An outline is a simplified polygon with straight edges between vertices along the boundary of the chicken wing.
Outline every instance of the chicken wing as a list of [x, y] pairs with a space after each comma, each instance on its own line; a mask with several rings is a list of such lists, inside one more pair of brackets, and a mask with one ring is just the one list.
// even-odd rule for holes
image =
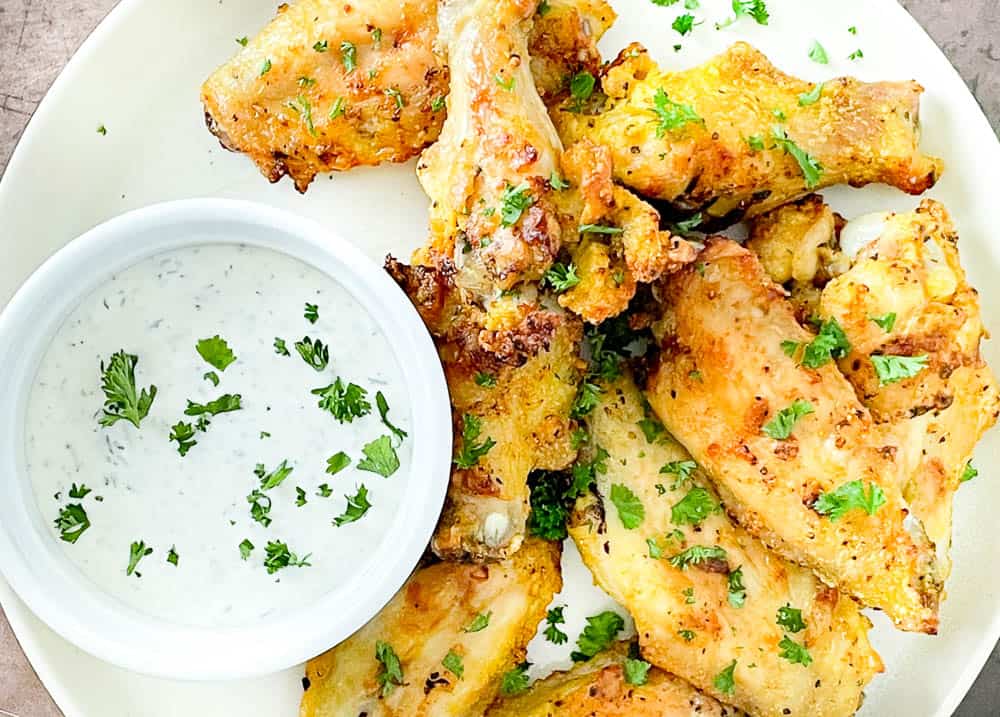
[[557, 672], [533, 684], [526, 693], [498, 701], [486, 713], [487, 717], [560, 717], [564, 716], [611, 717], [742, 717], [743, 713], [700, 692], [684, 681], [655, 667], [650, 668], [642, 685], [627, 682], [624, 666], [629, 653], [627, 644], [620, 643], [566, 672]]
[[[332, 3], [321, 0], [301, 0], [293, 5], [281, 4], [277, 17], [204, 82], [201, 94], [208, 126], [226, 148], [246, 153], [272, 183], [288, 173], [299, 191], [304, 191], [317, 173], [350, 169], [354, 166], [406, 161], [436, 139], [445, 117], [444, 99], [448, 92], [448, 64], [434, 49], [438, 31], [437, 0], [397, 0], [356, 5]], [[596, 73], [601, 61], [595, 43], [616, 17], [604, 0], [554, 0], [545, 14], [539, 16], [531, 41], [534, 67], [543, 95], [556, 99], [563, 91], [568, 77], [585, 69]]]
[[[605, 451], [604, 472], [596, 471], [596, 491], [577, 500], [569, 531], [597, 582], [633, 615], [644, 657], [721, 700], [758, 715], [851, 715], [860, 704], [863, 688], [881, 668], [881, 661], [868, 642], [869, 621], [860, 612], [856, 603], [823, 584], [810, 571], [783, 560], [727, 517], [717, 495], [686, 451], [644, 411], [642, 396], [628, 375], [604, 387], [599, 405], [585, 419], [593, 451]], [[734, 691], [721, 692], [714, 680], [733, 663]], [[790, 607], [803, 623], [782, 625], [782, 612]]]
[[352, 637], [307, 664], [300, 717], [467, 717], [481, 715], [498, 694], [503, 674], [523, 661], [527, 642], [533, 637], [551, 599], [561, 588], [560, 545], [530, 539], [512, 559], [492, 566], [440, 563], [417, 570], [384, 609]]
[[790, 345], [810, 342], [814, 337], [798, 323], [782, 289], [769, 280], [755, 255], [728, 239], [711, 238], [697, 265], [671, 275], [662, 285], [663, 315], [656, 329], [661, 351], [647, 386], [647, 399], [668, 430], [686, 447], [715, 483], [727, 509], [747, 530], [789, 560], [813, 568], [821, 578], [869, 606], [884, 610], [900, 629], [935, 633], [943, 573], [920, 523], [908, 515], [900, 489], [903, 464], [832, 359], [808, 369], [793, 358]]
[[923, 88], [913, 82], [864, 83], [852, 78], [837, 78], [824, 83], [818, 97], [813, 100], [814, 86], [780, 72], [758, 51], [742, 41], [703, 66], [676, 73], [662, 72], [639, 44], [629, 45], [601, 75], [604, 99], [597, 101], [595, 114], [568, 102], [552, 114], [566, 144], [585, 138], [612, 148], [615, 178], [645, 196], [669, 202], [682, 212], [702, 212], [709, 223], [721, 224], [758, 214], [800, 196], [817, 187], [847, 182], [855, 187], [878, 181], [917, 195], [933, 185], [942, 168], [940, 161], [921, 154], [918, 147], [919, 98]]

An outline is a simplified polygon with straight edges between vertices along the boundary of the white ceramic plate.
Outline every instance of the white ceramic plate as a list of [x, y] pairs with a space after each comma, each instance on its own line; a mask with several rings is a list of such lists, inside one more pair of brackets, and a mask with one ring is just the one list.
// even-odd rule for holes
[[[0, 183], [0, 304], [41, 261], [69, 239], [113, 215], [148, 203], [191, 196], [228, 196], [263, 201], [329, 223], [375, 259], [390, 251], [404, 258], [425, 237], [426, 201], [413, 175], [413, 165], [358, 170], [315, 182], [306, 196], [297, 196], [289, 182], [270, 187], [245, 158], [224, 152], [204, 128], [197, 92], [203, 78], [235, 50], [234, 38], [255, 33], [273, 14], [274, 0], [124, 0], [71, 61], [36, 112]], [[707, 21], [674, 53], [673, 17], [684, 10], [660, 8], [645, 0], [613, 0], [621, 18], [601, 45], [609, 57], [630, 40], [643, 41], [666, 67], [681, 68], [705, 59], [738, 37], [750, 40], [784, 69], [814, 80], [851, 72], [865, 79], [918, 79], [928, 90], [923, 102], [924, 149], [946, 159], [947, 171], [931, 195], [943, 201], [957, 219], [965, 267], [982, 294], [987, 325], [1000, 328], [1000, 245], [992, 240], [996, 189], [1000, 184], [1000, 146], [972, 96], [932, 41], [894, 0], [769, 1], [773, 22], [762, 28], [745, 19], [726, 31], [716, 32], [710, 23], [723, 17], [731, 4], [725, 0], [701, 0]], [[977, 451], [980, 478], [962, 488], [956, 504], [953, 572], [937, 638], [898, 633], [878, 614], [873, 637], [888, 670], [870, 686], [863, 715], [948, 716], [958, 704], [1000, 635], [1000, 602], [994, 568], [1000, 561], [994, 506], [1000, 505], [1000, 483], [989, 474], [1000, 456], [1000, 433], [991, 433]], [[142, 677], [115, 669], [71, 647], [38, 622], [0, 580], [0, 600], [29, 658], [67, 716], [291, 715], [297, 713], [301, 671], [295, 670], [243, 683], [181, 683]], [[576, 635], [585, 617], [607, 604], [571, 549], [564, 562], [567, 632]], [[836, 209], [849, 216], [869, 211], [911, 209], [918, 200], [884, 188], [827, 191]], [[832, 60], [828, 67], [809, 62], [806, 52], [814, 39], [822, 41]], [[538, 669], [565, 663], [566, 654], [532, 649]], [[1000, 350], [988, 343], [986, 357], [1000, 367]], [[847, 55], [860, 46], [866, 58], [849, 63]], [[103, 122], [109, 133], [103, 137], [94, 130]]]

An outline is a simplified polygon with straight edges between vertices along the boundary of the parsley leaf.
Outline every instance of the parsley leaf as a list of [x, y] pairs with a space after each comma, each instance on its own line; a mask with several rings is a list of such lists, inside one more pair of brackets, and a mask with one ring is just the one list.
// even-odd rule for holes
[[855, 60], [863, 59], [864, 55], [863, 51], [859, 48], [850, 54], [847, 59], [854, 61]]
[[308, 336], [306, 336], [300, 341], [295, 342], [294, 346], [301, 357], [304, 361], [318, 372], [322, 371], [327, 367], [329, 360], [329, 347], [325, 345], [318, 339], [314, 341]]
[[481, 432], [481, 419], [473, 414], [463, 414], [462, 447], [456, 454], [453, 463], [460, 469], [469, 469], [476, 465], [482, 456], [486, 455], [496, 444], [494, 440], [488, 437], [480, 443], [475, 443]]
[[676, 525], [697, 525], [704, 521], [708, 516], [721, 511], [721, 507], [707, 490], [701, 487], [694, 487], [677, 503], [671, 508], [671, 521]]
[[259, 74], [261, 77], [266, 74], [271, 70], [272, 66], [271, 60], [267, 57], [262, 64]]
[[822, 176], [823, 168], [819, 161], [803, 150], [792, 140], [788, 136], [786, 131], [781, 126], [775, 126], [772, 130], [772, 137], [776, 146], [781, 148], [795, 159], [799, 165], [807, 188], [812, 189], [819, 185]]
[[646, 684], [648, 677], [648, 672], [651, 668], [651, 664], [641, 659], [626, 658], [624, 665], [624, 671], [625, 681], [629, 684], [639, 686]]
[[734, 16], [721, 23], [716, 23], [716, 29], [721, 29], [730, 25], [741, 17], [746, 16], [752, 17], [758, 25], [767, 25], [769, 20], [769, 14], [764, 0], [733, 0], [732, 5]]
[[746, 141], [751, 150], [755, 152], [763, 151], [765, 147], [763, 139], [760, 135], [753, 135], [746, 138]]
[[777, 440], [786, 440], [791, 435], [794, 425], [804, 416], [814, 413], [814, 409], [811, 403], [797, 398], [791, 405], [779, 411], [773, 419], [763, 426], [762, 432], [771, 438]]
[[486, 628], [489, 624], [492, 613], [492, 611], [488, 611], [484, 613], [478, 613], [466, 628], [464, 628], [464, 632], [471, 633], [478, 632]]
[[669, 7], [677, 3], [680, 0], [650, 0], [655, 5], [663, 7]]
[[297, 507], [301, 507], [308, 503], [305, 490], [298, 486], [295, 487], [296, 495], [296, 499], [295, 503]]
[[[308, 131], [312, 136], [317, 136], [312, 117], [312, 107], [310, 101], [302, 95], [298, 95], [294, 100], [287, 103], [289, 108], [295, 112], [300, 116]], [[302, 82], [310, 78], [299, 78], [300, 85], [308, 86], [308, 82]]]
[[560, 645], [568, 642], [568, 635], [558, 628], [558, 624], [565, 624], [563, 613], [565, 606], [560, 606], [551, 608], [547, 611], [546, 620], [547, 627], [543, 633], [546, 639], [556, 645]]
[[506, 91], [511, 92], [514, 90], [516, 78], [512, 76], [506, 79], [504, 79], [502, 75], [498, 73], [494, 77], [496, 84]]
[[965, 466], [959, 480], [960, 483], [968, 482], [978, 476], [978, 470], [973, 466], [971, 461], [968, 461]]
[[564, 190], [570, 187], [570, 183], [561, 178], [556, 171], [553, 171], [550, 176], [549, 181], [550, 186], [555, 190], [558, 191]]
[[399, 459], [388, 435], [383, 435], [378, 438], [364, 445], [362, 451], [365, 457], [357, 463], [358, 470], [376, 473], [384, 477], [389, 477], [394, 474], [400, 465]]
[[236, 357], [228, 345], [225, 339], [220, 338], [219, 334], [212, 337], [199, 340], [196, 345], [196, 349], [198, 353], [204, 360], [215, 368], [223, 371], [236, 360]]
[[142, 574], [135, 572], [138, 565], [142, 558], [152, 554], [153, 548], [145, 545], [144, 541], [141, 540], [137, 542], [132, 542], [130, 546], [130, 553], [128, 565], [126, 571], [126, 575], [131, 576], [134, 572], [138, 578]]
[[388, 696], [396, 686], [403, 686], [403, 672], [399, 658], [389, 643], [380, 640], [376, 642], [375, 659], [382, 664], [376, 679], [381, 688], [382, 697]]
[[746, 589], [742, 581], [743, 577], [741, 566], [735, 570], [730, 571], [727, 577], [727, 596], [729, 604], [734, 608], [738, 609], [744, 607], [746, 596]]
[[285, 459], [271, 472], [267, 473], [263, 464], [257, 464], [254, 472], [260, 480], [261, 486], [261, 490], [265, 491], [270, 490], [280, 485], [295, 468], [287, 465], [287, 459]]
[[492, 374], [484, 372], [478, 372], [475, 377], [475, 383], [481, 387], [490, 388], [495, 387], [497, 383], [496, 377]]
[[305, 302], [304, 307], [304, 318], [311, 324], [315, 324], [319, 317], [318, 306], [309, 302]]
[[463, 679], [464, 671], [464, 667], [462, 657], [450, 649], [441, 664], [449, 671], [455, 675], [459, 680]]
[[570, 512], [565, 499], [564, 483], [559, 473], [544, 471], [539, 471], [529, 475], [530, 497], [530, 511], [527, 523], [528, 533], [547, 540], [560, 541], [567, 537], [566, 522]]
[[672, 29], [674, 30], [682, 36], [684, 36], [690, 33], [696, 25], [702, 24], [702, 22], [695, 23], [693, 14], [688, 13], [679, 15], [675, 18], [672, 24]]
[[312, 46], [315, 51], [321, 53], [327, 52], [328, 48], [328, 41], [324, 39], [323, 41], [318, 41]]
[[800, 664], [804, 666], [808, 666], [812, 663], [812, 659], [808, 651], [804, 646], [797, 643], [786, 635], [779, 643], [778, 646], [781, 650], [779, 656], [794, 664]]
[[803, 107], [815, 104], [821, 97], [824, 86], [822, 82], [815, 85], [813, 89], [807, 93], [803, 93], [798, 96], [798, 105]]
[[338, 527], [348, 523], [354, 522], [363, 517], [371, 506], [371, 504], [368, 500], [368, 492], [365, 485], [361, 484], [357, 489], [356, 495], [352, 496], [344, 495], [347, 501], [347, 505], [344, 513], [334, 519], [334, 524]]
[[677, 634], [683, 638], [686, 642], [690, 642], [694, 639], [695, 635], [693, 631], [685, 629], [680, 629]]
[[890, 333], [893, 329], [898, 315], [894, 312], [890, 312], [880, 316], [869, 316], [869, 320], [870, 320], [881, 328], [887, 333]]
[[442, 95], [434, 98], [431, 103], [431, 107], [432, 111], [436, 112], [441, 110], [445, 108], [446, 104], [446, 97]]
[[152, 385], [148, 389], [136, 390], [135, 368], [139, 358], [135, 355], [126, 353], [122, 349], [111, 356], [106, 367], [102, 360], [100, 367], [102, 374], [102, 390], [105, 395], [103, 414], [98, 423], [105, 428], [114, 425], [119, 419], [126, 419], [138, 429], [142, 419], [147, 416], [157, 392], [156, 386]]
[[281, 541], [268, 541], [265, 550], [266, 554], [264, 565], [268, 574], [273, 574], [277, 571], [286, 567], [304, 567], [312, 565], [307, 561], [311, 554], [307, 554], [300, 559], [294, 552], [291, 552], [287, 544]]
[[[596, 81], [594, 76], [590, 72], [584, 71], [574, 75], [570, 81], [570, 93], [573, 100], [572, 104], [567, 107], [567, 110], [574, 113], [578, 113], [582, 111], [584, 103], [592, 96]], [[554, 185], [554, 189], [560, 189]]]
[[178, 445], [177, 450], [182, 457], [186, 455], [190, 448], [198, 443], [194, 440], [195, 430], [192, 424], [181, 421], [171, 427], [171, 432], [168, 437], [168, 441], [177, 441]]
[[553, 290], [559, 293], [565, 292], [579, 284], [580, 280], [576, 273], [576, 267], [571, 261], [567, 266], [557, 261], [547, 270], [543, 278], [543, 282], [551, 286]]
[[274, 345], [275, 353], [279, 355], [287, 356], [291, 355], [289, 351], [284, 340], [275, 336]]
[[215, 371], [210, 371], [205, 373], [204, 373], [202, 378], [211, 382], [214, 386], [218, 386], [220, 379], [218, 375]]
[[508, 184], [501, 195], [501, 224], [506, 227], [513, 226], [520, 218], [523, 212], [531, 206], [535, 200], [531, 195], [529, 187], [525, 182], [515, 187]]
[[345, 114], [346, 110], [346, 101], [344, 97], [338, 96], [331, 105], [331, 108], [327, 115], [329, 120], [333, 120]]
[[188, 400], [187, 407], [184, 411], [185, 415], [192, 416], [210, 415], [214, 416], [223, 413], [230, 412], [242, 409], [241, 398], [241, 394], [224, 394], [218, 398], [210, 401], [206, 404], [201, 404]]
[[810, 48], [808, 55], [811, 60], [820, 64], [828, 64], [829, 61], [827, 53], [823, 47], [819, 42], [814, 40], [814, 41]]
[[99, 125], [97, 129], [97, 133], [103, 136], [107, 135], [108, 131], [105, 125], [101, 124], [102, 125]]
[[829, 516], [831, 521], [836, 521], [852, 509], [862, 509], [870, 515], [874, 515], [878, 508], [886, 503], [886, 498], [883, 490], [877, 483], [870, 483], [867, 494], [862, 481], [858, 479], [841, 485], [834, 491], [821, 494], [814, 503], [812, 507], [819, 514]]
[[870, 357], [881, 386], [892, 384], [914, 376], [926, 367], [928, 358], [926, 354], [914, 356], [874, 355]]
[[68, 492], [69, 497], [75, 499], [83, 499], [85, 496], [93, 491], [84, 484], [78, 485], [74, 482]]
[[247, 35], [242, 37], [234, 39], [238, 44], [244, 47], [246, 47], [248, 43], [248, 39]]
[[785, 606], [778, 608], [776, 620], [776, 624], [786, 629], [790, 632], [795, 633], [802, 631], [806, 628], [806, 624], [802, 619], [801, 609], [792, 608], [788, 603]]
[[[831, 318], [822, 322], [817, 336], [805, 346], [800, 364], [808, 368], [819, 368], [832, 360], [846, 357], [851, 349], [851, 345], [841, 326], [836, 319]], [[801, 343], [787, 340], [781, 343], [782, 351], [791, 357], [795, 356]]]
[[400, 443], [408, 436], [407, 432], [397, 427], [388, 420], [389, 406], [382, 392], [378, 391], [376, 394], [376, 404], [382, 423], [399, 439]]
[[610, 499], [616, 508], [621, 522], [626, 529], [634, 529], [642, 523], [645, 516], [644, 506], [632, 490], [625, 485], [616, 483], [611, 485], [610, 494]]
[[320, 397], [318, 407], [330, 413], [341, 423], [349, 423], [370, 413], [371, 405], [367, 400], [367, 390], [353, 383], [345, 384], [339, 376], [333, 384], [324, 387], [312, 389], [311, 393]]
[[583, 461], [577, 461], [571, 469], [572, 481], [565, 493], [566, 499], [574, 499], [586, 493], [592, 483], [596, 480], [597, 474], [607, 474], [607, 466], [606, 462], [609, 455], [606, 450], [599, 446], [595, 450], [594, 456], [589, 462]]
[[332, 475], [336, 474], [352, 463], [350, 457], [343, 451], [339, 451], [327, 459], [327, 464], [326, 473]]
[[714, 688], [721, 693], [728, 695], [734, 694], [735, 688], [734, 673], [737, 661], [733, 660], [728, 666], [715, 676], [713, 683]]
[[242, 560], [246, 561], [249, 557], [255, 546], [247, 539], [245, 539], [238, 545], [240, 553]]
[[385, 94], [393, 99], [396, 105], [397, 109], [401, 109], [405, 107], [405, 101], [399, 89], [395, 88], [387, 88], [384, 92]]
[[317, 495], [321, 497], [326, 498], [331, 496], [333, 492], [327, 483], [323, 483], [318, 486]]
[[654, 96], [654, 103], [650, 110], [656, 115], [658, 123], [655, 132], [657, 138], [662, 138], [666, 132], [678, 129], [689, 123], [704, 124], [704, 120], [697, 114], [693, 107], [672, 101], [663, 89], [659, 87]]
[[346, 41], [342, 41], [340, 47], [342, 63], [347, 74], [353, 73], [357, 66], [357, 57], [356, 48], [353, 43]]
[[571, 659], [575, 662], [582, 662], [588, 660], [611, 645], [620, 631], [624, 629], [625, 624], [623, 618], [617, 613], [613, 611], [605, 611], [587, 618], [587, 623], [577, 640], [578, 650], [571, 653]]
[[578, 226], [578, 231], [581, 233], [591, 233], [607, 235], [615, 235], [623, 233], [624, 229], [617, 227], [607, 226], [595, 224], [582, 224]]
[[179, 563], [179, 555], [176, 551], [175, 546], [171, 546], [166, 557], [166, 562], [170, 563], [176, 567]]
[[663, 556], [663, 552], [654, 538], [647, 538], [646, 541], [648, 548], [649, 557], [653, 559], [661, 559]]
[[727, 554], [725, 550], [718, 546], [693, 545], [679, 553], [669, 559], [670, 564], [674, 567], [682, 570], [692, 565], [696, 565], [708, 561], [723, 561], [727, 560]]
[[248, 494], [246, 499], [250, 506], [250, 511], [252, 519], [265, 527], [269, 526], [272, 520], [269, 516], [271, 508], [271, 499], [262, 493], [259, 489], [255, 488]]
[[507, 697], [525, 692], [528, 688], [529, 684], [529, 680], [527, 676], [527, 671], [531, 663], [524, 662], [507, 672], [502, 677], [500, 692]]
[[697, 463], [689, 460], [687, 461], [673, 461], [666, 464], [659, 469], [659, 474], [671, 474], [677, 476], [674, 482], [671, 486], [671, 490], [675, 490], [689, 481], [692, 473], [697, 467]]
[[54, 521], [56, 527], [60, 533], [60, 537], [64, 542], [75, 543], [84, 532], [89, 528], [91, 524], [85, 510], [82, 505], [73, 503], [67, 505], [61, 509], [58, 518]]

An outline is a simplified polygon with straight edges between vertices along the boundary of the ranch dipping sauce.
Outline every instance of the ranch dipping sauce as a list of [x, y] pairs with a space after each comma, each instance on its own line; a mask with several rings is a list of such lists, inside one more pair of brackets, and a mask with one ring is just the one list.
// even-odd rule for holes
[[69, 559], [97, 586], [141, 612], [178, 623], [207, 626], [237, 626], [310, 603], [357, 573], [361, 555], [374, 551], [390, 534], [410, 462], [411, 409], [401, 372], [389, 344], [369, 314], [334, 279], [289, 256], [261, 248], [221, 244], [179, 249], [148, 258], [115, 276], [84, 299], [60, 326], [40, 363], [28, 405], [25, 430], [27, 468], [41, 512]]

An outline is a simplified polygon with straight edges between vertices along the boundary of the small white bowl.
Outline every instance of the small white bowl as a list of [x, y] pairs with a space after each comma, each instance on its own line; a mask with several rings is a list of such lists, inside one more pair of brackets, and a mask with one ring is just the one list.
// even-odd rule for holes
[[[215, 680], [243, 678], [278, 671], [306, 660], [345, 639], [375, 615], [402, 585], [425, 549], [441, 509], [447, 485], [451, 455], [451, 420], [447, 388], [434, 345], [415, 309], [387, 274], [344, 240], [318, 224], [272, 208], [248, 202], [214, 199], [197, 199], [158, 204], [122, 215], [83, 234], [46, 261], [25, 283], [0, 315], [0, 513], [0, 570], [23, 601], [56, 632], [93, 655], [133, 671], [178, 679]], [[247, 626], [212, 628], [178, 625], [140, 613], [99, 589], [69, 561], [38, 507], [25, 465], [24, 425], [27, 406], [38, 364], [59, 326], [80, 300], [116, 273], [152, 255], [179, 248], [208, 243], [244, 244], [274, 250], [298, 259], [333, 277], [369, 311], [393, 348], [408, 391], [412, 410], [412, 456], [409, 475], [398, 475], [402, 506], [389, 528], [393, 537], [369, 552], [359, 545], [355, 577], [308, 605]]]

